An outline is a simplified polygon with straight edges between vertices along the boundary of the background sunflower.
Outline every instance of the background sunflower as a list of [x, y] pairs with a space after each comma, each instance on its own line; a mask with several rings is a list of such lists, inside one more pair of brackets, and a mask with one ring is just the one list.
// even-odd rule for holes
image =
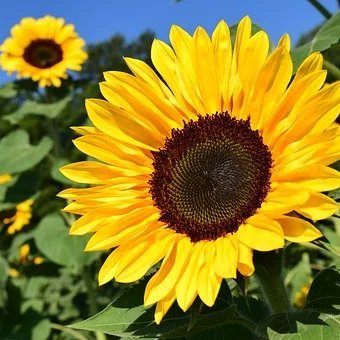
[[11, 37], [6, 39], [0, 47], [1, 54], [0, 59], [0, 64], [3, 69], [9, 73], [16, 72], [18, 77], [28, 77], [35, 81], [39, 82], [39, 86], [43, 87], [52, 85], [58, 87], [61, 85], [61, 79], [67, 78], [67, 70], [76, 71], [80, 71], [82, 65], [87, 58], [87, 54], [83, 49], [85, 43], [74, 30], [74, 26], [70, 24], [65, 25], [64, 19], [50, 16], [46, 16], [38, 19], [30, 18], [23, 18], [20, 23], [14, 26], [11, 31]]

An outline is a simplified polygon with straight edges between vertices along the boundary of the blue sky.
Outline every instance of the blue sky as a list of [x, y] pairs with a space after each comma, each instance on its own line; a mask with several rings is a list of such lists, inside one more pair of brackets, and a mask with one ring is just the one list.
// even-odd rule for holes
[[[10, 28], [23, 17], [28, 16], [38, 17], [48, 14], [65, 18], [67, 22], [75, 24], [78, 33], [89, 43], [105, 40], [115, 33], [121, 33], [129, 40], [136, 38], [140, 33], [147, 29], [154, 31], [158, 38], [167, 41], [169, 29], [172, 24], [177, 24], [191, 32], [199, 25], [205, 27], [210, 33], [219, 20], [224, 19], [231, 25], [237, 22], [245, 15], [249, 15], [253, 20], [267, 31], [273, 41], [276, 42], [283, 33], [288, 32], [295, 43], [299, 36], [323, 20], [322, 16], [305, 0], [184, 0], [178, 4], [171, 0], [37, 0], [9, 0], [6, 5], [6, 10], [0, 12], [0, 39], [1, 43], [9, 34]], [[321, 2], [333, 12], [337, 9], [337, 0], [325, 0]], [[0, 82], [6, 81], [6, 74], [0, 70]]]

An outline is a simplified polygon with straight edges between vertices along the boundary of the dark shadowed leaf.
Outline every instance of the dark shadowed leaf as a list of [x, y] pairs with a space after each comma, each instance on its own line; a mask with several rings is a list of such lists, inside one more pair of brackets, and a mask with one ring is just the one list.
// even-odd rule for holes
[[340, 314], [340, 272], [339, 267], [333, 266], [322, 271], [317, 275], [313, 281], [307, 297], [305, 308], [320, 311], [320, 312]]
[[339, 339], [340, 335], [340, 317], [328, 314], [321, 314], [314, 311], [306, 310], [301, 312], [281, 313], [275, 314], [267, 318], [260, 322], [256, 329], [256, 332], [260, 339], [268, 339], [272, 340], [287, 339], [311, 340], [318, 339], [322, 340], [331, 339]]

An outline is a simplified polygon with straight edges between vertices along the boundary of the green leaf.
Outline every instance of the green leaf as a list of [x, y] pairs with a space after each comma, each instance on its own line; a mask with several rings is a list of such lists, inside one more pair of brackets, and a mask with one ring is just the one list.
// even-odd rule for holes
[[334, 266], [322, 271], [317, 275], [313, 281], [307, 296], [305, 308], [310, 309], [316, 310], [321, 312], [332, 313], [340, 313], [340, 270]]
[[41, 139], [40, 143], [36, 145], [31, 145], [29, 142], [29, 134], [24, 130], [17, 130], [10, 133], [0, 140], [0, 173], [15, 173], [22, 172], [31, 168], [40, 162], [49, 152], [53, 143], [49, 137], [45, 136]]
[[299, 261], [297, 265], [290, 270], [285, 276], [285, 285], [290, 287], [291, 295], [291, 302], [295, 302], [296, 293], [300, 292], [303, 287], [309, 284], [312, 278], [312, 274], [310, 266], [310, 262], [308, 253], [303, 253], [301, 261]]
[[90, 263], [98, 256], [98, 253], [85, 253], [83, 250], [88, 240], [88, 237], [72, 236], [69, 235], [67, 226], [61, 216], [57, 213], [52, 213], [41, 220], [35, 231], [34, 237], [38, 248], [48, 259], [60, 265], [77, 265], [79, 266]]
[[31, 114], [43, 116], [47, 117], [51, 119], [55, 118], [64, 110], [71, 100], [71, 97], [66, 97], [61, 100], [54, 103], [48, 104], [39, 103], [31, 100], [26, 100], [22, 106], [14, 112], [10, 114], [3, 117], [3, 119], [8, 121], [12, 124], [16, 124], [27, 115]]
[[19, 340], [36, 339], [43, 340], [48, 339], [51, 329], [49, 320], [44, 318], [33, 310], [29, 310], [20, 316], [20, 321], [17, 327], [15, 327], [15, 331], [7, 337], [4, 338], [11, 339]]
[[154, 308], [145, 309], [143, 305], [143, 298], [145, 287], [145, 281], [125, 291], [125, 293], [115, 300], [105, 309], [94, 316], [88, 319], [70, 326], [75, 329], [97, 331], [116, 336], [123, 337], [162, 338], [173, 338], [206, 339], [208, 334], [210, 339], [220, 339], [221, 334], [227, 334], [232, 338], [238, 336], [236, 334], [247, 335], [246, 339], [256, 339], [255, 335], [250, 329], [255, 329], [255, 324], [236, 315], [236, 306], [228, 304], [223, 298], [226, 292], [222, 291], [218, 300], [213, 308], [206, 307], [199, 301], [194, 302], [199, 304], [198, 308], [199, 312], [194, 313], [194, 322], [192, 322], [192, 316], [191, 309], [197, 310], [194, 305], [186, 314], [176, 306], [173, 306], [159, 325], [154, 322]]
[[295, 71], [304, 59], [310, 54], [315, 51], [323, 51], [329, 48], [334, 44], [338, 42], [340, 38], [339, 34], [340, 28], [340, 12], [337, 12], [324, 24], [316, 34], [311, 42], [291, 50], [291, 53], [293, 61]]
[[10, 98], [14, 97], [17, 93], [17, 91], [16, 91], [13, 83], [8, 83], [0, 87], [0, 97], [5, 98]]
[[301, 311], [303, 312], [280, 313], [272, 315], [260, 322], [256, 328], [257, 335], [262, 339], [278, 340], [285, 339], [293, 340], [294, 339], [304, 340], [319, 339], [338, 339], [340, 335], [340, 317], [328, 314], [321, 314], [317, 312], [308, 310]]

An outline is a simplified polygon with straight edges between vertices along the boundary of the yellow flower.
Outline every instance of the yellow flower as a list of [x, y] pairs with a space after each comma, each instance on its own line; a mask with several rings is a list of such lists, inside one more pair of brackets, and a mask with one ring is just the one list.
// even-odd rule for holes
[[16, 212], [14, 216], [9, 218], [5, 218], [3, 222], [6, 224], [12, 224], [8, 227], [7, 231], [9, 234], [13, 234], [19, 231], [26, 225], [28, 225], [32, 216], [32, 211], [31, 207], [34, 201], [31, 199], [29, 199], [21, 203], [16, 206]]
[[17, 271], [15, 268], [9, 268], [8, 271], [8, 275], [13, 278], [17, 278], [19, 275], [18, 269]]
[[11, 74], [13, 72], [17, 72], [19, 78], [24, 77], [29, 77], [33, 80], [39, 82], [39, 86], [43, 87], [52, 85], [58, 87], [61, 85], [61, 78], [67, 78], [66, 70], [80, 71], [83, 63], [87, 58], [87, 54], [83, 50], [84, 42], [75, 31], [73, 25], [69, 24], [65, 25], [64, 19], [50, 16], [46, 16], [38, 19], [30, 18], [32, 17], [23, 18], [20, 23], [14, 26], [11, 30], [11, 37], [6, 39], [0, 47], [2, 54], [0, 57], [0, 64], [3, 69]]
[[21, 246], [19, 250], [19, 261], [20, 263], [24, 263], [28, 262], [28, 256], [30, 252], [30, 248], [29, 244], [25, 244]]
[[41, 257], [39, 256], [33, 258], [33, 263], [36, 265], [42, 264], [44, 261], [45, 260]]
[[145, 306], [156, 304], [155, 319], [158, 324], [175, 300], [185, 312], [198, 295], [208, 307], [214, 304], [223, 278], [235, 278], [237, 270], [246, 277], [254, 273], [252, 250], [267, 251], [282, 248], [285, 240], [293, 242], [309, 242], [321, 236], [320, 231], [309, 222], [290, 213], [295, 211], [312, 220], [327, 218], [337, 210], [337, 203], [320, 192], [336, 189], [340, 183], [340, 173], [326, 166], [338, 159], [340, 148], [338, 126], [334, 124], [340, 105], [340, 87], [338, 82], [322, 88], [326, 75], [320, 53], [314, 53], [303, 62], [292, 81], [292, 62], [289, 51], [290, 41], [287, 35], [282, 37], [276, 49], [268, 55], [270, 41], [263, 30], [251, 36], [251, 20], [246, 16], [238, 26], [235, 44], [232, 48], [228, 26], [224, 21], [220, 22], [210, 38], [204, 29], [199, 27], [192, 36], [177, 26], [170, 28], [171, 47], [158, 39], [153, 42], [151, 53], [153, 64], [162, 78], [142, 61], [129, 58], [125, 59], [133, 75], [114, 71], [105, 73], [105, 81], [99, 85], [106, 100], [92, 99], [86, 102], [87, 113], [95, 127], [75, 127], [82, 136], [74, 142], [79, 150], [98, 160], [70, 164], [61, 169], [63, 174], [74, 181], [90, 184], [90, 188], [73, 188], [63, 191], [60, 196], [73, 201], [64, 210], [82, 216], [71, 227], [70, 234], [94, 233], [86, 247], [86, 251], [101, 251], [114, 248], [99, 272], [99, 283], [103, 284], [115, 278], [119, 282], [132, 282], [141, 278], [152, 266], [161, 261], [160, 269], [148, 282], [144, 298]]
[[0, 184], [5, 184], [11, 181], [12, 180], [12, 176], [9, 174], [1, 174], [0, 177]]
[[304, 285], [301, 289], [301, 290], [295, 293], [294, 299], [294, 303], [297, 307], [302, 308], [305, 304], [307, 297], [309, 291], [311, 286], [312, 280], [310, 277], [308, 284]]

